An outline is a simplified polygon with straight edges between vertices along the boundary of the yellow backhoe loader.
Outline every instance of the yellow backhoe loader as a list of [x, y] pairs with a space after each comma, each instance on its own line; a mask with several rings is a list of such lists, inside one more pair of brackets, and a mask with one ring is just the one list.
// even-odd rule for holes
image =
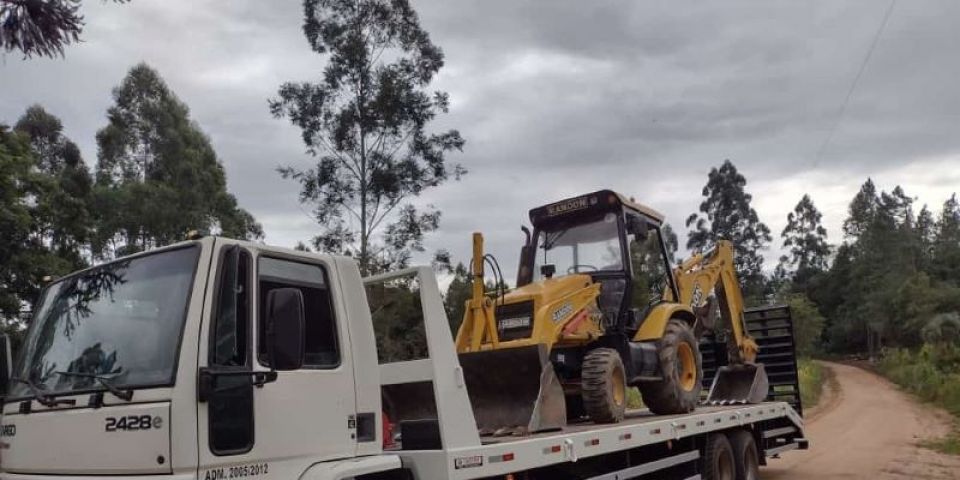
[[575, 420], [588, 419], [600, 423], [620, 422], [625, 415], [627, 387], [638, 386], [645, 405], [657, 415], [692, 412], [701, 400], [702, 371], [698, 337], [708, 331], [728, 340], [729, 364], [718, 371], [706, 401], [715, 403], [760, 402], [767, 396], [768, 382], [762, 365], [754, 364], [758, 347], [745, 329], [742, 298], [733, 264], [733, 245], [724, 241], [672, 268], [661, 228], [664, 216], [615, 192], [603, 190], [530, 210], [532, 228], [522, 249], [515, 290], [484, 292], [485, 263], [500, 269], [484, 251], [482, 234], [473, 234], [473, 291], [456, 338], [456, 345], [479, 429], [486, 434], [522, 433], [558, 429]]

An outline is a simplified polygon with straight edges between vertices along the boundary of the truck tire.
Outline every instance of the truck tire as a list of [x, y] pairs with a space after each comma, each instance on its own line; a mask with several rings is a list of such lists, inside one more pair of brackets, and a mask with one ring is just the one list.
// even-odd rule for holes
[[759, 480], [759, 455], [756, 443], [752, 434], [746, 430], [738, 429], [729, 433], [729, 437], [734, 459], [736, 475], [736, 480]]
[[661, 380], [656, 381], [642, 382], [638, 384], [644, 404], [654, 413], [662, 415], [687, 413], [693, 411], [699, 402], [703, 376], [702, 359], [697, 340], [690, 326], [683, 320], [671, 319], [668, 323], [663, 336], [658, 343], [658, 357]]
[[700, 471], [702, 480], [736, 480], [735, 461], [733, 451], [729, 441], [725, 435], [721, 433], [716, 433], [708, 436], [701, 461], [701, 466]]
[[598, 348], [590, 351], [585, 357], [582, 366], [582, 384], [581, 393], [583, 401], [583, 407], [590, 419], [596, 423], [616, 423], [623, 420], [626, 406], [626, 389], [625, 370], [619, 354], [616, 350], [608, 348]]

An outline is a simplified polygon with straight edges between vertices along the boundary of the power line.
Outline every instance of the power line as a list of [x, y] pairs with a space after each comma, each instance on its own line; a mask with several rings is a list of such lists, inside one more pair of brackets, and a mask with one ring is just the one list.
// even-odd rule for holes
[[812, 166], [816, 167], [819, 163], [826, 148], [831, 141], [845, 114], [848, 105], [869, 62], [887, 24], [894, 8], [897, 0], [892, 0], [887, 8], [883, 18], [875, 34], [857, 73], [854, 78], [846, 95], [834, 123], [817, 152]]

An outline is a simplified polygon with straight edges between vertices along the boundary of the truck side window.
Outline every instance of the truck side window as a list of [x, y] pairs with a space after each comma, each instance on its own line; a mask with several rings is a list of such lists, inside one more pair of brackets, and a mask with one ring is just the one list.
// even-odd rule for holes
[[[250, 258], [249, 254], [236, 247], [224, 251], [223, 267], [220, 272], [220, 287], [218, 295], [210, 364], [214, 366], [247, 366], [247, 341], [250, 323], [248, 277]], [[230, 258], [235, 255], [236, 262]]]
[[269, 366], [266, 354], [264, 319], [267, 294], [274, 288], [296, 288], [303, 292], [305, 315], [305, 352], [304, 365], [309, 368], [335, 368], [341, 363], [337, 339], [337, 330], [326, 272], [323, 267], [318, 265], [266, 257], [260, 257], [259, 262], [259, 290], [260, 310], [258, 358], [261, 364]]
[[[251, 255], [237, 245], [223, 250], [218, 276], [218, 287], [212, 327], [209, 363], [213, 369], [221, 371], [242, 371], [249, 370], [251, 321], [250, 275]], [[209, 400], [209, 447], [215, 455], [235, 455], [245, 453], [252, 448], [254, 442], [253, 387], [249, 376], [215, 376], [216, 382]]]

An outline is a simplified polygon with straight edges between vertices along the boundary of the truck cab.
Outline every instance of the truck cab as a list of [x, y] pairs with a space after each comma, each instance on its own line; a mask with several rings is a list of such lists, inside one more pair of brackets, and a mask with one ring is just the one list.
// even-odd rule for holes
[[121, 259], [60, 278], [45, 288], [12, 374], [11, 387], [3, 403], [1, 465], [4, 479], [35, 479], [55, 475], [165, 475], [184, 479], [297, 478], [314, 463], [381, 452], [379, 380], [374, 335], [358, 269], [352, 260], [217, 238], [203, 238]]

